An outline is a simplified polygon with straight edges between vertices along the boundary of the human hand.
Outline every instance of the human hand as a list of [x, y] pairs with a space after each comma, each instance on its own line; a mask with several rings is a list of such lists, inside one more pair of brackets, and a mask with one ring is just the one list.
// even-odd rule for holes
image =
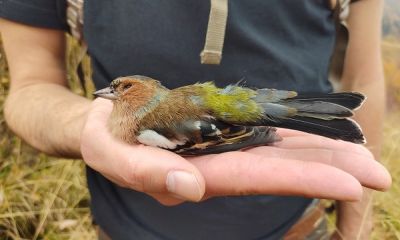
[[[372, 227], [370, 229], [366, 230], [355, 229], [351, 229], [342, 231], [338, 229], [334, 231], [330, 237], [330, 240], [346, 240], [351, 239], [366, 240], [370, 239], [371, 234], [372, 230]], [[372, 226], [372, 223], [370, 223], [371, 225]], [[349, 226], [350, 228], [352, 227], [350, 226]]]
[[185, 200], [196, 201], [217, 196], [269, 194], [286, 195], [294, 195], [341, 200], [359, 200], [362, 194], [362, 185], [371, 188], [381, 190], [387, 189], [391, 183], [390, 175], [384, 167], [374, 160], [370, 152], [363, 146], [294, 131], [280, 129], [279, 134], [285, 139], [273, 146], [265, 146], [253, 148], [245, 151], [240, 151], [194, 157], [186, 159], [166, 150], [140, 145], [132, 146], [114, 139], [107, 129], [107, 120], [112, 110], [112, 102], [102, 99], [96, 99], [93, 104], [84, 128], [82, 132], [81, 143], [82, 156], [88, 165], [118, 185], [147, 193], [162, 203], [168, 205], [177, 204]]
[[364, 193], [361, 201], [357, 202], [346, 202], [338, 201], [336, 204], [336, 227], [334, 232], [331, 237], [332, 240], [347, 239], [357, 239], [362, 240], [370, 238], [373, 228], [373, 196], [372, 198], [373, 192], [369, 189], [364, 189]]

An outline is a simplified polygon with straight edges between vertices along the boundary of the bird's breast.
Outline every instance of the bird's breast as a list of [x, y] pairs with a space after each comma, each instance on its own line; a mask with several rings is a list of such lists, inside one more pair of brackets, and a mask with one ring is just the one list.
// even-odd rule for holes
[[139, 127], [139, 122], [134, 115], [129, 113], [129, 111], [124, 111], [114, 107], [113, 111], [108, 121], [108, 126], [111, 133], [114, 137], [130, 144], [134, 144], [137, 143], [136, 137]]

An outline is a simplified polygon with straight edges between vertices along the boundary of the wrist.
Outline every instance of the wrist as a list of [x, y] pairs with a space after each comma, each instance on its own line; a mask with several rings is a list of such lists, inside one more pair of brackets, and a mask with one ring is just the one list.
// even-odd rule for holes
[[86, 120], [86, 115], [90, 108], [90, 100], [84, 98], [73, 93], [68, 89], [63, 86], [56, 84], [41, 83], [26, 86], [22, 88], [14, 89], [7, 97], [4, 109], [5, 118], [9, 127], [19, 136], [36, 149], [50, 155], [71, 158], [80, 158], [80, 137], [83, 126]]
[[337, 216], [337, 220], [336, 225], [338, 235], [345, 239], [368, 239], [373, 227], [372, 214], [372, 204], [371, 190], [364, 188], [364, 192], [363, 197], [360, 202], [338, 202]]
[[90, 101], [82, 101], [74, 104], [71, 108], [73, 111], [70, 116], [66, 117], [62, 125], [66, 127], [62, 130], [65, 137], [60, 138], [56, 135], [52, 142], [55, 142], [54, 147], [55, 155], [70, 158], [81, 158], [81, 134], [84, 127], [86, 123], [88, 113], [90, 110]]

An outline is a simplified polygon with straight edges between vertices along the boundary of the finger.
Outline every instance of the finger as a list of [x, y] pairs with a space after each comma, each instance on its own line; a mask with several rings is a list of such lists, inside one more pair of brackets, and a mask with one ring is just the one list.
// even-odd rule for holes
[[192, 201], [199, 201], [203, 197], [205, 190], [205, 182], [203, 177], [195, 166], [181, 157], [171, 152], [157, 148], [150, 147], [141, 145], [133, 146], [114, 139], [108, 131], [106, 122], [110, 113], [110, 109], [109, 101], [99, 100], [94, 102], [94, 109], [88, 116], [87, 123], [82, 134], [82, 154], [87, 164], [97, 171], [107, 176], [120, 184], [141, 192], [152, 193], [157, 193], [174, 194], [184, 199]]
[[[166, 206], [174, 206], [182, 203], [186, 200], [184, 199], [183, 199], [179, 196], [173, 194], [157, 193], [153, 193], [147, 192], [148, 196], [149, 195], [162, 204]], [[129, 188], [130, 186], [126, 184], [124, 183], [126, 182], [121, 182], [119, 179], [107, 174], [103, 173], [101, 174], [109, 180], [115, 183], [119, 186], [125, 188]]]
[[[314, 149], [316, 148], [337, 150], [351, 152], [355, 152], [359, 154], [362, 154], [366, 156], [372, 157], [372, 153], [366, 148], [362, 145], [356, 144], [349, 142], [338, 140], [336, 140], [316, 135], [298, 132], [299, 131], [294, 131], [298, 133], [296, 133], [284, 136], [282, 141], [274, 143], [274, 146], [281, 148], [292, 149], [301, 149], [310, 148]], [[287, 131], [284, 132], [288, 133]]]
[[360, 200], [362, 193], [362, 188], [359, 182], [351, 175], [337, 168], [324, 164], [316, 162], [286, 159], [279, 159], [269, 158], [245, 152], [230, 152], [218, 155], [197, 157], [190, 160], [202, 173], [206, 181], [207, 191], [207, 195], [215, 196], [228, 195], [267, 194], [286, 195], [291, 195], [342, 200]]
[[195, 166], [181, 157], [171, 152], [156, 148], [140, 145], [136, 146], [128, 146], [124, 149], [120, 146], [121, 151], [119, 153], [117, 159], [121, 159], [114, 164], [116, 171], [121, 170], [121, 175], [130, 187], [138, 191], [149, 193], [169, 193], [178, 196], [182, 199], [193, 201], [200, 201], [204, 194], [205, 190], [205, 182], [202, 175]]
[[[186, 200], [181, 198], [181, 197], [174, 194], [169, 194], [161, 193], [163, 194], [157, 193], [146, 193], [151, 196], [155, 199], [162, 204], [166, 206], [174, 206], [182, 203]], [[102, 175], [111, 181], [115, 183], [121, 187], [127, 188], [131, 187], [130, 186], [120, 181], [116, 178], [110, 175], [103, 173], [102, 174]]]
[[96, 98], [96, 99], [92, 101], [92, 109], [93, 109], [90, 113], [91, 117], [98, 121], [98, 125], [102, 123], [105, 128], [110, 115], [112, 111], [113, 105], [112, 101], [102, 98]]
[[153, 197], [155, 199], [160, 203], [163, 205], [168, 206], [175, 206], [180, 204], [186, 201], [184, 200], [183, 200], [178, 196], [171, 194], [168, 195], [164, 194], [153, 193], [149, 193], [149, 195]]
[[391, 179], [390, 175], [384, 166], [372, 158], [372, 155], [368, 156], [356, 152], [330, 149], [321, 149], [317, 148], [313, 149], [312, 148], [306, 149], [282, 149], [268, 146], [264, 146], [245, 150], [248, 152], [259, 155], [278, 160], [285, 159], [295, 159], [303, 161], [309, 161], [318, 162], [338, 168], [354, 176], [363, 186], [379, 190], [387, 190], [391, 184]]
[[301, 131], [289, 129], [281, 128], [277, 128], [277, 132], [280, 136], [284, 137], [288, 137], [299, 136], [309, 135], [309, 133], [306, 133]]

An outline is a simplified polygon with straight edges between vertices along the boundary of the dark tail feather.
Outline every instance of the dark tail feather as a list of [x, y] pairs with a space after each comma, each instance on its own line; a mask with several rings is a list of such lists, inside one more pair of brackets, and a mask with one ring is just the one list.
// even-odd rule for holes
[[360, 128], [356, 122], [350, 119], [342, 119], [324, 120], [315, 118], [307, 117], [302, 117], [296, 116], [283, 119], [263, 120], [265, 125], [292, 129], [306, 132], [323, 136], [334, 139], [338, 139], [355, 143], [364, 143], [366, 142], [362, 132]]
[[362, 131], [356, 122], [348, 118], [353, 115], [353, 110], [359, 107], [363, 102], [365, 98], [363, 94], [347, 92], [343, 93], [318, 94], [301, 94], [293, 96], [292, 92], [263, 89], [258, 91], [258, 95], [255, 99], [263, 108], [265, 112], [265, 118], [262, 124], [266, 125], [294, 129], [335, 139], [339, 139], [357, 143], [366, 143]]
[[317, 101], [333, 103], [347, 108], [351, 110], [353, 110], [357, 108], [362, 104], [365, 99], [365, 97], [363, 94], [354, 92], [343, 92], [343, 93], [315, 94], [311, 94], [303, 93], [293, 98], [288, 99], [286, 100], [292, 101], [290, 100], [295, 100], [303, 102], [310, 102]]

